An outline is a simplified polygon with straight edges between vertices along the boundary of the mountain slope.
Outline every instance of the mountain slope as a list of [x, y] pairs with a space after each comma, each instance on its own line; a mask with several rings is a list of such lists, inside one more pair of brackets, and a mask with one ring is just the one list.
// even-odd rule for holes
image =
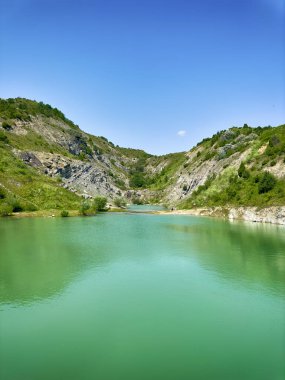
[[187, 153], [187, 158], [177, 174], [175, 184], [167, 189], [166, 199], [177, 204], [181, 207], [186, 208], [205, 206], [237, 205], [252, 206], [285, 205], [285, 125], [277, 127], [251, 128], [246, 125], [241, 128], [232, 128], [228, 130], [219, 132], [211, 138], [205, 139]]
[[210, 138], [205, 139], [190, 151], [159, 156], [149, 155], [145, 151], [115, 146], [104, 137], [93, 136], [82, 131], [60, 111], [48, 105], [21, 98], [0, 100], [0, 212], [5, 215], [9, 210], [60, 209], [78, 209], [83, 199], [101, 195], [106, 196], [111, 201], [118, 197], [125, 197], [128, 201], [141, 202], [162, 202], [181, 208], [224, 205], [256, 205], [260, 206], [277, 205], [285, 205], [285, 161], [285, 126], [260, 128], [241, 127], [219, 132]]

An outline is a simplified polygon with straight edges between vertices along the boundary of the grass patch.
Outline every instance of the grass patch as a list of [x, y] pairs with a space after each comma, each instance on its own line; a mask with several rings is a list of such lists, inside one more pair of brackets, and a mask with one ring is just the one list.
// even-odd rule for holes
[[78, 209], [81, 201], [80, 197], [69, 191], [59, 186], [57, 180], [40, 174], [34, 169], [26, 165], [14, 156], [9, 147], [5, 146], [0, 143], [0, 181], [1, 187], [0, 208], [5, 214], [13, 212], [30, 211], [41, 209], [49, 210], [50, 209]]

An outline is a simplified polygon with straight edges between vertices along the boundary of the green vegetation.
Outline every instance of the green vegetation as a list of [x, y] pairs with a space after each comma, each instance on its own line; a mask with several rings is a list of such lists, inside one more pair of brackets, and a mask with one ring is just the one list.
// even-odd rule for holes
[[120, 153], [126, 157], [136, 160], [141, 160], [145, 161], [148, 158], [152, 157], [152, 155], [147, 153], [144, 151], [139, 149], [125, 148], [117, 146], [116, 145], [116, 150]]
[[129, 184], [131, 188], [143, 188], [147, 187], [149, 183], [147, 175], [145, 171], [147, 158], [148, 158], [147, 155], [141, 155], [135, 162], [132, 166], [130, 172], [130, 179]]
[[2, 126], [5, 130], [10, 131], [12, 128], [11, 124], [5, 121], [3, 121], [2, 124]]
[[[141, 155], [132, 166], [130, 173], [130, 187], [135, 189], [142, 188], [147, 188], [158, 191], [164, 189], [175, 180], [175, 176], [178, 170], [185, 160], [185, 153], [175, 153], [162, 156], [159, 157], [155, 156]], [[155, 167], [161, 166], [161, 170], [152, 174], [147, 169], [148, 165]]]
[[[208, 160], [224, 160], [223, 169], [217, 176], [212, 176], [208, 178], [204, 185], [200, 186], [187, 198], [181, 202], [179, 206], [184, 208], [231, 205], [232, 206], [258, 206], [262, 207], [272, 205], [285, 205], [285, 178], [277, 178], [269, 171], [279, 162], [285, 162], [285, 125], [274, 127], [269, 126], [265, 127], [252, 128], [245, 124], [242, 128], [233, 127], [226, 131], [221, 131], [217, 133], [209, 139], [205, 139], [197, 145], [202, 153], [195, 156], [190, 163], [184, 164], [184, 168], [190, 171], [194, 164], [199, 165]], [[238, 169], [234, 168], [229, 160], [234, 153], [240, 154], [246, 151], [248, 152], [245, 161], [241, 163]], [[184, 183], [183, 191], [187, 191], [187, 187]], [[195, 152], [196, 147], [191, 150]]]
[[266, 193], [272, 190], [273, 190], [277, 183], [277, 181], [273, 175], [268, 172], [265, 172], [255, 177], [255, 182], [258, 183], [258, 193], [261, 194]]
[[84, 200], [81, 204], [79, 210], [79, 214], [84, 216], [93, 215], [97, 212], [96, 211], [92, 206], [90, 202], [86, 200]]
[[87, 199], [81, 202], [79, 209], [79, 214], [85, 216], [95, 215], [98, 212], [102, 211], [106, 211], [107, 198], [101, 196], [97, 196], [93, 200], [87, 200]]
[[238, 176], [241, 178], [248, 179], [250, 177], [250, 173], [249, 172], [245, 167], [245, 165], [243, 161], [240, 165], [239, 169], [238, 170]]
[[69, 216], [69, 212], [65, 210], [62, 210], [60, 215], [62, 216], [60, 217], [68, 217]]
[[13, 99], [11, 98], [6, 100], [4, 99], [0, 99], [0, 112], [1, 116], [5, 121], [7, 126], [7, 122], [11, 126], [7, 120], [17, 119], [26, 121], [31, 120], [31, 116], [43, 115], [47, 117], [50, 117], [61, 120], [67, 124], [72, 128], [79, 128], [73, 122], [66, 118], [64, 114], [56, 108], [51, 107], [49, 104], [45, 104], [42, 102], [38, 102], [22, 98], [17, 98]]
[[114, 200], [114, 205], [120, 208], [126, 207], [126, 203], [127, 204], [125, 199], [120, 197], [116, 198]]
[[151, 163], [155, 166], [161, 164], [163, 165], [161, 170], [156, 174], [150, 177], [149, 184], [150, 189], [159, 191], [164, 189], [175, 181], [179, 170], [181, 170], [181, 166], [185, 163], [185, 152], [180, 152], [178, 153], [174, 153], [151, 159]]
[[147, 183], [146, 179], [144, 175], [144, 173], [136, 172], [134, 172], [131, 176], [130, 181], [129, 183], [131, 188], [142, 188], [146, 187]]
[[15, 212], [43, 210], [61, 209], [63, 208], [71, 210], [78, 209], [80, 202], [80, 198], [73, 193], [59, 186], [58, 180], [45, 176], [34, 169], [26, 165], [20, 160], [15, 157], [9, 146], [0, 141], [0, 214], [5, 216]]
[[1, 131], [0, 132], [0, 142], [3, 142], [7, 144], [9, 141], [7, 136], [5, 132]]
[[143, 199], [142, 199], [138, 197], [133, 197], [131, 201], [132, 201], [132, 204], [138, 205], [142, 205], [144, 204]]
[[246, 171], [246, 176], [241, 176], [231, 169], [216, 177], [209, 178], [203, 186], [199, 186], [197, 190], [193, 192], [191, 196], [180, 204], [181, 208], [186, 208], [214, 206], [222, 206], [226, 205], [233, 206], [258, 206], [262, 207], [266, 206], [283, 205], [285, 204], [285, 179], [276, 179], [273, 175], [266, 171], [262, 173], [253, 172]]
[[107, 202], [107, 198], [106, 197], [98, 196], [96, 197], [95, 197], [93, 202], [93, 206], [96, 212], [97, 211], [105, 211], [106, 209]]
[[[46, 152], [60, 154], [65, 156], [72, 157], [74, 156], [61, 146], [57, 144], [49, 142], [45, 139], [39, 134], [29, 129], [25, 135], [18, 135], [13, 133], [9, 133], [9, 144], [17, 149], [21, 150]], [[1, 130], [0, 132], [0, 141], [1, 139]]]

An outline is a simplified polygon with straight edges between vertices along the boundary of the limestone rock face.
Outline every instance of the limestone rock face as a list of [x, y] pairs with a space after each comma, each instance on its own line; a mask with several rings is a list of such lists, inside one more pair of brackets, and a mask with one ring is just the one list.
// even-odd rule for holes
[[43, 173], [51, 177], [57, 177], [62, 183], [63, 187], [81, 195], [87, 195], [91, 197], [98, 195], [105, 196], [109, 198], [113, 198], [122, 194], [121, 190], [114, 184], [106, 169], [101, 165], [98, 164], [94, 159], [87, 162], [69, 158], [62, 155], [48, 153], [46, 152], [33, 152], [18, 152], [18, 156], [23, 159], [24, 162], [31, 166], [39, 168]]

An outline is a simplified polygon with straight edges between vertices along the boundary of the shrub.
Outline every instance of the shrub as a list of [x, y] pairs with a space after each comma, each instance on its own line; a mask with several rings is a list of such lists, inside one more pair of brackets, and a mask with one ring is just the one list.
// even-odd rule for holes
[[123, 180], [119, 178], [115, 178], [114, 182], [116, 185], [117, 186], [122, 189], [125, 189], [126, 188], [125, 184]]
[[6, 197], [6, 193], [4, 189], [1, 187], [0, 188], [0, 199], [4, 199]]
[[260, 176], [262, 177], [258, 177], [258, 190], [259, 194], [266, 193], [273, 189], [275, 186], [277, 181], [276, 180], [274, 176], [270, 173], [266, 171]]
[[240, 165], [239, 169], [238, 170], [238, 174], [240, 178], [248, 179], [250, 175], [249, 171], [246, 169], [244, 164], [243, 161]]
[[13, 210], [12, 211], [12, 206], [10, 204], [6, 203], [0, 206], [0, 216], [8, 216], [12, 214]]
[[37, 211], [38, 209], [36, 205], [29, 203], [25, 208], [26, 211]]
[[132, 203], [138, 205], [142, 205], [143, 204], [143, 200], [141, 198], [137, 197], [133, 197], [132, 199]]
[[87, 145], [86, 145], [85, 149], [85, 153], [90, 156], [94, 155], [93, 154], [93, 152], [91, 148]]
[[133, 174], [130, 180], [130, 187], [135, 188], [140, 188], [145, 186], [145, 179], [143, 175], [143, 173], [138, 172], [134, 174]]
[[94, 208], [97, 211], [104, 211], [107, 203], [107, 199], [106, 197], [98, 196], [96, 197], [95, 197], [93, 202]]
[[9, 142], [8, 138], [4, 132], [0, 131], [0, 142], [3, 141], [1, 142], [8, 143]]
[[90, 208], [90, 203], [87, 201], [83, 201], [81, 204], [79, 211], [80, 214], [85, 216], [88, 215], [88, 210], [90, 210], [91, 206]]
[[82, 161], [84, 161], [86, 158], [86, 154], [84, 152], [80, 152], [78, 156], [78, 158]]
[[115, 206], [119, 207], [122, 208], [120, 207], [124, 207], [126, 206], [126, 202], [124, 198], [123, 198], [117, 197], [119, 198], [115, 198], [114, 201]]
[[13, 128], [12, 127], [8, 122], [4, 121], [2, 124], [2, 126], [5, 130], [9, 131]]
[[69, 212], [65, 210], [62, 210], [61, 213], [61, 217], [68, 217], [69, 216]]
[[280, 139], [275, 135], [273, 135], [269, 140], [269, 145], [270, 147], [274, 147], [278, 145], [279, 143], [280, 145]]
[[208, 160], [209, 160], [215, 156], [216, 152], [214, 151], [210, 151], [212, 152], [207, 152], [207, 154], [205, 156], [205, 161]]
[[12, 208], [12, 211], [15, 212], [19, 212], [23, 211], [24, 208], [23, 207], [17, 199], [13, 199], [9, 202]]

